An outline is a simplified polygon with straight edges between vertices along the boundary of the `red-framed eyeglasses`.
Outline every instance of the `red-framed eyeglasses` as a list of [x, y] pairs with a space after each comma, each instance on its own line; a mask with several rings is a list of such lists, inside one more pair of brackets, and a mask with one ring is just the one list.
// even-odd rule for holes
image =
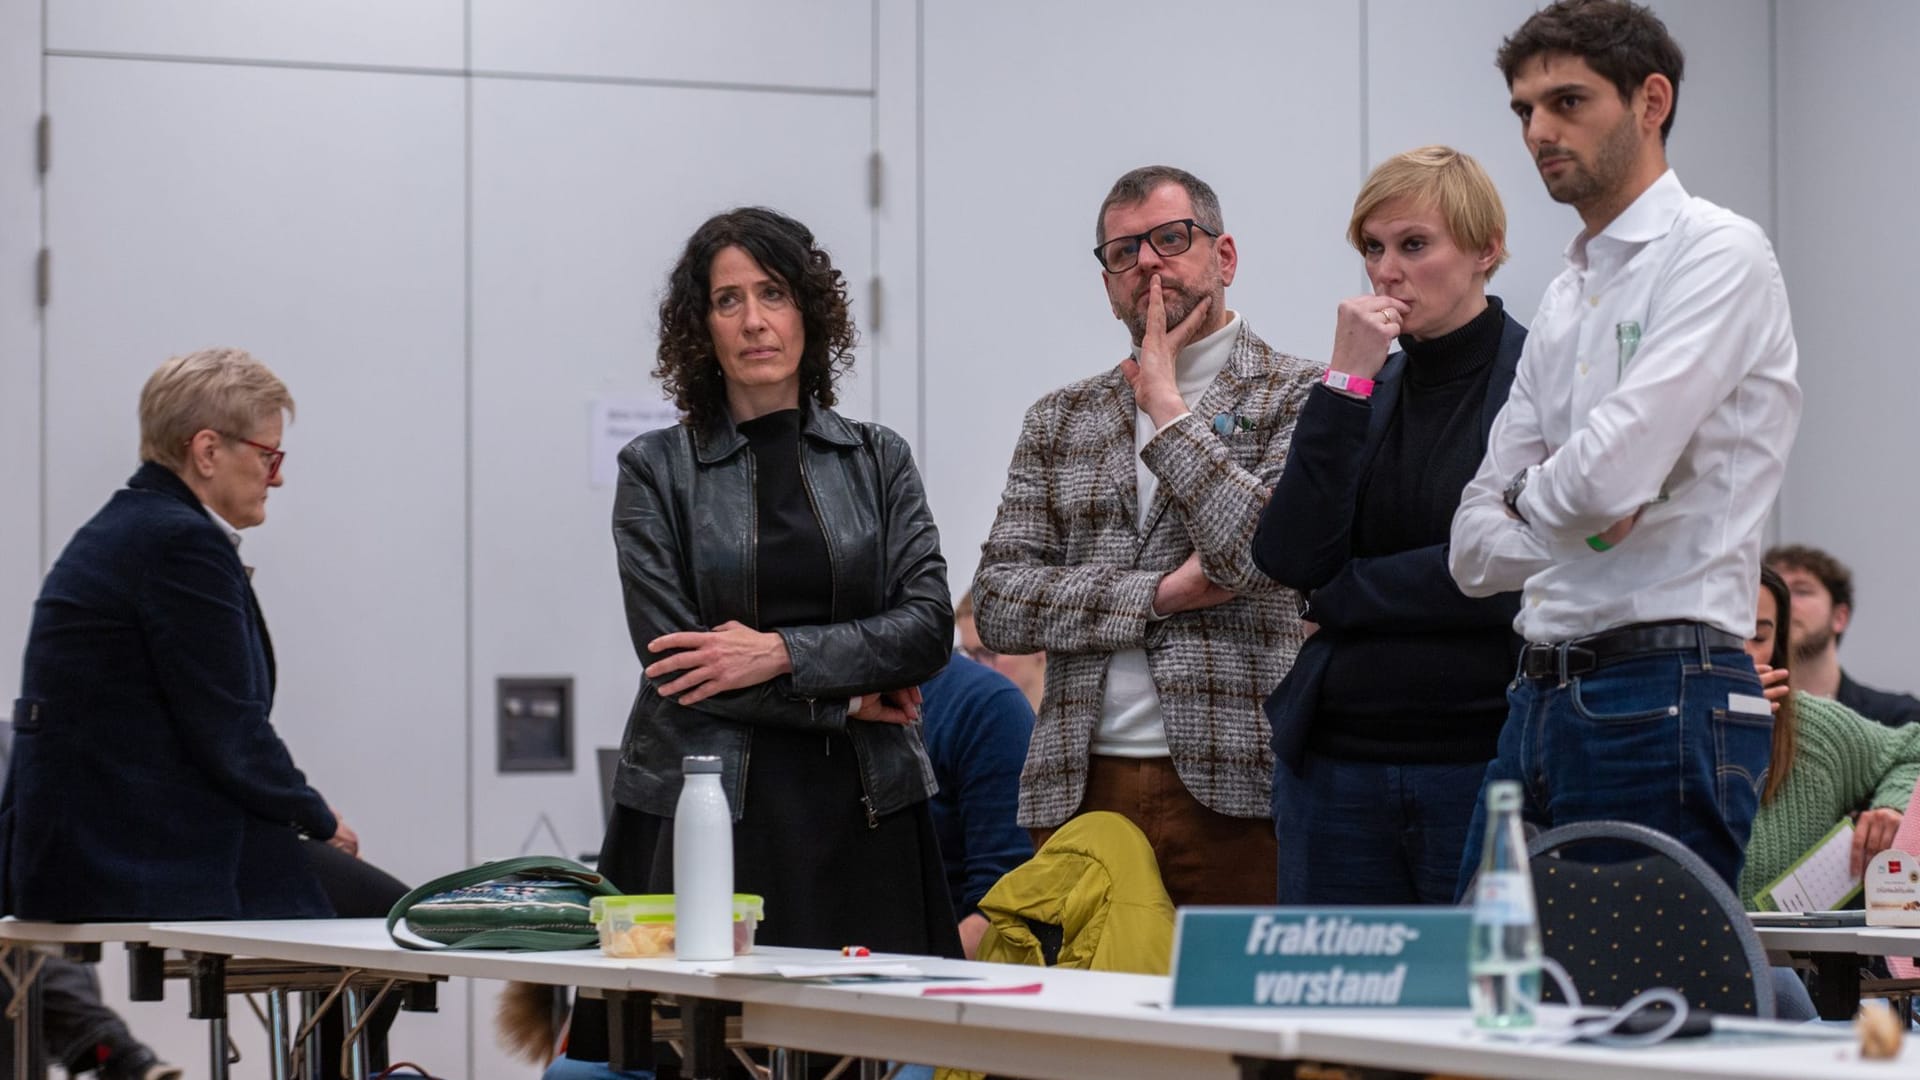
[[238, 436], [225, 436], [262, 452], [266, 459], [268, 467], [268, 481], [276, 478], [286, 454], [283, 449], [266, 445]]

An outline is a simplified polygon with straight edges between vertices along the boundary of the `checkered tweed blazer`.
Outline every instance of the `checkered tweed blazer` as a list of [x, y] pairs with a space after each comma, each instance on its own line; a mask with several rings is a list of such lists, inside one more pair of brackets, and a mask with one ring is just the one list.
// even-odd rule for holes
[[[1102, 719], [1108, 658], [1116, 651], [1143, 647], [1160, 697], [1172, 762], [1186, 787], [1201, 803], [1225, 815], [1268, 817], [1273, 762], [1262, 701], [1287, 673], [1302, 642], [1299, 595], [1266, 578], [1251, 562], [1250, 544], [1261, 511], [1283, 468], [1294, 425], [1320, 367], [1269, 348], [1243, 322], [1230, 357], [1191, 415], [1154, 437], [1139, 456], [1160, 481], [1143, 530], [1138, 523], [1134, 396], [1118, 367], [1048, 394], [1027, 411], [994, 526], [985, 544], [973, 589], [977, 627], [984, 645], [1003, 653], [1048, 652], [1044, 697], [1021, 779], [1018, 821], [1025, 827], [1056, 827], [1076, 812], [1085, 790], [1090, 742]], [[1198, 550], [1208, 578], [1238, 595], [1226, 604], [1155, 621], [1150, 607], [1159, 580]], [[1229, 433], [1217, 435], [1213, 420], [1227, 414]]]

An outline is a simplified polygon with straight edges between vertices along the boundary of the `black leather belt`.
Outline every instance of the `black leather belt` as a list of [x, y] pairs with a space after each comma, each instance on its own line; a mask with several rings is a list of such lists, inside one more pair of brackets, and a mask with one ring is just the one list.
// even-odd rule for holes
[[1740, 637], [1697, 622], [1677, 621], [1631, 625], [1559, 644], [1529, 643], [1522, 652], [1520, 670], [1525, 677], [1539, 679], [1586, 674], [1611, 663], [1650, 653], [1698, 650], [1703, 641], [1707, 648], [1742, 649], [1745, 643]]

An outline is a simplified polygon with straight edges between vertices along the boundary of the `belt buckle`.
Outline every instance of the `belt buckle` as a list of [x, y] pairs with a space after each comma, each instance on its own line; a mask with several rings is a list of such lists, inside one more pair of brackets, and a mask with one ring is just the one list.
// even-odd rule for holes
[[1526, 677], [1539, 679], [1557, 675], [1557, 654], [1558, 646], [1547, 643], [1528, 643], [1523, 650], [1522, 672]]

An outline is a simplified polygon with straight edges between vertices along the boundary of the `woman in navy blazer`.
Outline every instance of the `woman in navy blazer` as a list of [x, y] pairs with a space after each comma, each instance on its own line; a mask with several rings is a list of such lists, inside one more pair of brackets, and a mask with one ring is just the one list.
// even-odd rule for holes
[[14, 708], [13, 750], [0, 807], [0, 891], [6, 913], [24, 918], [67, 921], [330, 916], [333, 911], [303, 849], [303, 834], [352, 852], [358, 841], [306, 780], [269, 722], [276, 678], [271, 643], [238, 549], [239, 531], [264, 522], [268, 492], [282, 484], [280, 431], [294, 404], [285, 387], [265, 366], [239, 350], [209, 350], [169, 360], [148, 380], [140, 400], [142, 466], [72, 539], [44, 580], [25, 653], [22, 693]]
[[1341, 302], [1330, 371], [1303, 406], [1284, 470], [1256, 531], [1253, 559], [1268, 575], [1309, 597], [1303, 619], [1317, 627], [1267, 704], [1276, 754], [1273, 815], [1280, 841], [1279, 896], [1282, 903], [1396, 904], [1452, 903], [1466, 831], [1506, 713], [1504, 690], [1516, 660], [1515, 595], [1469, 600], [1453, 584], [1446, 553], [1453, 511], [1485, 452], [1487, 433], [1511, 388], [1525, 332], [1484, 289], [1504, 255], [1505, 216], [1496, 189], [1474, 159], [1443, 146], [1396, 155], [1375, 170], [1356, 199], [1348, 239], [1363, 254], [1373, 293]]

